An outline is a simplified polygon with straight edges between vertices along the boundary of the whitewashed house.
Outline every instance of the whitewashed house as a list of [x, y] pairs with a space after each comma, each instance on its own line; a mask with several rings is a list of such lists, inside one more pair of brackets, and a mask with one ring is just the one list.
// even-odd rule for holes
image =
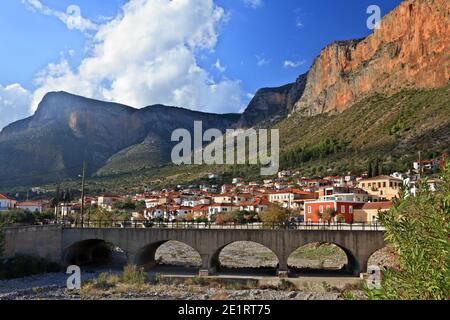
[[6, 196], [2, 194], [0, 194], [0, 211], [7, 211], [15, 208], [17, 201], [9, 198]]
[[37, 212], [42, 213], [43, 209], [43, 206], [41, 201], [26, 201], [24, 202], [19, 202], [16, 204], [16, 208], [30, 211], [31, 212]]

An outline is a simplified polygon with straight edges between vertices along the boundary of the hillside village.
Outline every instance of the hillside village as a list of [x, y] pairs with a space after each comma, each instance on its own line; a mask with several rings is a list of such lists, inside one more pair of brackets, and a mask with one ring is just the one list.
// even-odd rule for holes
[[[367, 173], [360, 176], [349, 174], [341, 176], [327, 176], [319, 179], [315, 178], [302, 177], [300, 172], [280, 171], [276, 179], [268, 179], [260, 183], [245, 180], [239, 177], [233, 178], [232, 183], [220, 185], [213, 182], [219, 177], [211, 173], [208, 178], [211, 182], [200, 185], [178, 186], [174, 189], [152, 190], [148, 189], [138, 194], [110, 195], [104, 194], [96, 197], [85, 195], [83, 221], [98, 220], [126, 220], [141, 224], [154, 221], [163, 222], [183, 221], [188, 222], [210, 222], [218, 224], [259, 222], [262, 215], [271, 207], [284, 208], [288, 215], [285, 219], [293, 222], [310, 224], [325, 223], [376, 223], [380, 212], [388, 210], [392, 205], [392, 200], [399, 197], [402, 189], [414, 196], [418, 183], [422, 180], [426, 181], [432, 191], [442, 182], [438, 176], [423, 178], [441, 170], [449, 155], [443, 154], [440, 158], [413, 163], [411, 171], [405, 173], [395, 172], [388, 175], [371, 176]], [[9, 211], [20, 210], [33, 213], [51, 212], [56, 221], [70, 220], [79, 223], [81, 212], [81, 198], [74, 201], [56, 199], [18, 201], [11, 197], [0, 193], [0, 211]], [[99, 210], [103, 213], [99, 219]]]

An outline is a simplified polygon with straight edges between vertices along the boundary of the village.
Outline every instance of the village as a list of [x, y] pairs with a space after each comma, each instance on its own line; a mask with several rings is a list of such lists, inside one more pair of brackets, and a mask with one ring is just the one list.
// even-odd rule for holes
[[[393, 172], [389, 175], [371, 176], [367, 173], [360, 176], [349, 174], [341, 176], [327, 176], [320, 179], [299, 176], [301, 172], [279, 171], [276, 179], [266, 179], [263, 183], [247, 182], [238, 177], [233, 178], [231, 184], [213, 184], [218, 175], [210, 174], [208, 178], [213, 182], [200, 185], [178, 186], [172, 190], [151, 190], [138, 194], [112, 195], [103, 194], [95, 197], [87, 195], [74, 201], [65, 199], [17, 201], [11, 197], [0, 194], [0, 211], [23, 210], [33, 213], [51, 212], [55, 218], [44, 222], [49, 223], [70, 220], [73, 224], [82, 221], [121, 220], [137, 224], [145, 228], [147, 222], [205, 222], [217, 224], [246, 224], [260, 222], [269, 208], [281, 210], [281, 214], [265, 217], [265, 221], [283, 222], [287, 221], [304, 224], [339, 223], [352, 224], [356, 223], [369, 224], [377, 223], [379, 213], [390, 209], [394, 199], [399, 197], [402, 189], [407, 194], [414, 195], [418, 184], [426, 180], [431, 191], [435, 190], [441, 181], [438, 176], [423, 178], [433, 172], [439, 172], [446, 159], [444, 155], [440, 158], [414, 162], [410, 171], [406, 173]], [[125, 227], [124, 223], [118, 225]]]

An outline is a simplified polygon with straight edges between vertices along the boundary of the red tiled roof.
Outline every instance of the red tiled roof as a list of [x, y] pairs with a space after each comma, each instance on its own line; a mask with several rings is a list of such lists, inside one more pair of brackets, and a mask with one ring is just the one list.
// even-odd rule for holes
[[8, 200], [12, 200], [6, 196], [2, 194], [0, 194], [0, 199]]
[[213, 195], [213, 197], [233, 197], [236, 195], [232, 193], [225, 193], [223, 194]]
[[208, 211], [209, 206], [207, 205], [198, 205], [194, 207], [193, 206], [192, 211]]
[[40, 201], [23, 201], [25, 202], [20, 202], [15, 205], [19, 206], [41, 206], [42, 204], [42, 202]]
[[235, 206], [234, 204], [230, 203], [219, 203], [210, 205], [212, 207], [231, 207]]
[[390, 209], [392, 206], [392, 202], [373, 202], [369, 203], [365, 203], [362, 208], [363, 209], [380, 209], [378, 210], [386, 209]]

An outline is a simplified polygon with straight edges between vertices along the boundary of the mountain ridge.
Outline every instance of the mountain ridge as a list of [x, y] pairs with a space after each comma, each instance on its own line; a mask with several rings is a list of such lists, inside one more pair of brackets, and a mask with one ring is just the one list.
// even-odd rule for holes
[[[415, 90], [445, 87], [450, 79], [449, 75], [450, 61], [447, 56], [450, 51], [449, 22], [450, 3], [444, 0], [406, 0], [382, 19], [380, 29], [365, 38], [333, 42], [325, 47], [315, 59], [310, 70], [297, 78], [295, 82], [278, 87], [259, 89], [242, 114], [216, 114], [157, 104], [139, 109], [120, 104], [101, 101], [63, 92], [51, 92], [45, 96], [34, 115], [9, 125], [0, 132], [0, 161], [4, 164], [0, 169], [0, 177], [15, 177], [27, 174], [45, 175], [48, 171], [59, 171], [57, 175], [46, 176], [48, 182], [77, 177], [83, 159], [88, 161], [90, 174], [98, 173], [106, 175], [137, 171], [167, 164], [173, 144], [170, 140], [171, 131], [180, 128], [188, 129], [192, 134], [194, 121], [202, 120], [204, 129], [217, 128], [223, 131], [228, 128], [275, 127], [280, 123], [292, 128], [296, 135], [288, 134], [287, 144], [306, 146], [303, 140], [311, 136], [295, 129], [305, 127], [321, 135], [306, 125], [309, 119], [327, 127], [333, 121], [331, 115], [342, 113], [367, 97], [378, 94], [389, 97], [405, 89]], [[42, 183], [46, 179], [34, 179], [26, 183]], [[325, 115], [321, 122], [310, 117]], [[422, 99], [420, 94], [410, 96]], [[392, 121], [384, 118], [376, 121]], [[431, 110], [435, 105], [425, 106]], [[5, 180], [0, 179], [0, 186]]]

